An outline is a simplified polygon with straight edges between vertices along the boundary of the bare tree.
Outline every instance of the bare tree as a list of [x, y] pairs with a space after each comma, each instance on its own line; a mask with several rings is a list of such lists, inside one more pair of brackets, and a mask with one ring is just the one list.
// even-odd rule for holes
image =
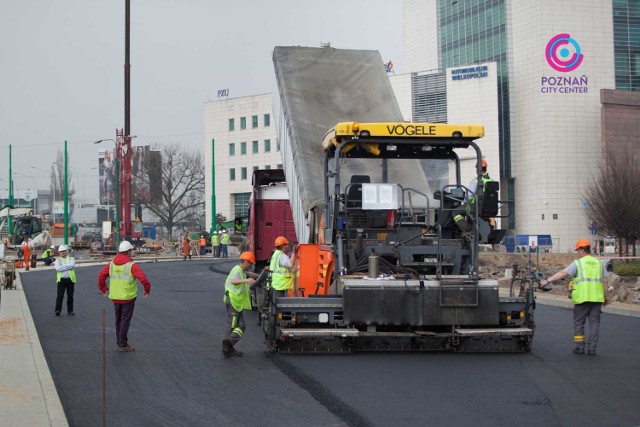
[[[51, 165], [50, 182], [50, 193], [51, 203], [50, 203], [52, 214], [55, 207], [55, 200], [64, 200], [64, 154], [62, 151], [58, 150], [56, 154], [56, 161]], [[73, 214], [75, 204], [74, 199], [75, 190], [72, 186], [72, 172], [68, 166], [67, 168], [67, 184], [68, 194], [69, 214], [70, 218]], [[58, 216], [57, 221], [62, 222], [60, 218]], [[69, 156], [67, 153], [67, 160], [69, 163]]]
[[191, 151], [177, 144], [162, 145], [161, 154], [162, 158], [161, 177], [160, 182], [151, 181], [152, 192], [159, 191], [161, 197], [143, 205], [148, 209], [159, 219], [161, 224], [167, 229], [169, 239], [172, 240], [172, 233], [174, 225], [181, 223], [185, 223], [189, 225], [196, 225], [200, 223], [200, 217], [205, 206], [204, 197], [205, 176], [203, 159], [200, 151]]
[[633, 256], [636, 256], [635, 242], [640, 235], [640, 189], [640, 171], [636, 158], [631, 154], [608, 149], [605, 153], [605, 161], [602, 166], [599, 176], [592, 178], [592, 183], [585, 191], [586, 208], [589, 219], [595, 221], [606, 234], [625, 239], [626, 243], [632, 245]]

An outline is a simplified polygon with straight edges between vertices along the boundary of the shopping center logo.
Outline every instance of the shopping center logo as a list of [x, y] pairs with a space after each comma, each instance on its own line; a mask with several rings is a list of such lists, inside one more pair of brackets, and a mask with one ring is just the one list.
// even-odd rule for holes
[[559, 34], [550, 39], [546, 47], [545, 56], [548, 63], [554, 70], [561, 72], [569, 72], [575, 70], [581, 65], [584, 55], [581, 53], [580, 46], [575, 39], [571, 38], [570, 34], [562, 33], [564, 34]]

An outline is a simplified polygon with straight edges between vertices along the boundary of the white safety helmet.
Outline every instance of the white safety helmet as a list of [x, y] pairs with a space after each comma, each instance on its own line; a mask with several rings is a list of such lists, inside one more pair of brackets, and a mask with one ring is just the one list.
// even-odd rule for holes
[[133, 248], [132, 244], [128, 241], [124, 240], [126, 241], [122, 241], [119, 246], [118, 252], [123, 253], [121, 252], [126, 252], [133, 249]]
[[58, 252], [66, 251], [68, 250], [67, 246], [63, 245], [60, 245], [58, 249]]
[[55, 249], [55, 247], [56, 246], [52, 245], [51, 244], [50, 249]]

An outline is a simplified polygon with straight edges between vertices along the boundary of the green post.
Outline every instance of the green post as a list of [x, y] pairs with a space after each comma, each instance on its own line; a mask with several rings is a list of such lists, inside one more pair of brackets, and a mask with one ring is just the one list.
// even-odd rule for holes
[[215, 184], [215, 165], [214, 144], [214, 140], [212, 137], [211, 146], [211, 152], [212, 150], [211, 159], [212, 163], [211, 168], [211, 174], [212, 192], [211, 196], [212, 212], [211, 229], [211, 233], [216, 232], [216, 207]]
[[[8, 204], [13, 207], [13, 193], [12, 170], [12, 146], [10, 143], [9, 148], [9, 189]], [[12, 215], [8, 215], [8, 222], [9, 238], [11, 239], [13, 232], [13, 219]]]
[[67, 146], [67, 142], [65, 139], [64, 146], [64, 244], [67, 245], [69, 244], [69, 233], [68, 200], [68, 165]]

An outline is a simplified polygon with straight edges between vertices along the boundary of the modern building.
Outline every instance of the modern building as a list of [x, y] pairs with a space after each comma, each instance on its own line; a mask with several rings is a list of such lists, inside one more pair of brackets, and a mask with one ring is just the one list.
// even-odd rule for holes
[[[561, 2], [550, 0], [521, 1], [509, 0], [404, 0], [404, 50], [407, 75], [395, 77], [394, 89], [405, 88], [398, 98], [406, 119], [456, 122], [469, 121], [490, 124], [486, 137], [497, 140], [497, 157], [489, 160], [491, 177], [500, 179], [502, 198], [515, 201], [515, 209], [507, 225], [515, 234], [551, 234], [557, 250], [570, 250], [574, 241], [588, 235], [592, 219], [586, 217], [584, 190], [598, 173], [602, 158], [602, 135], [613, 134], [602, 126], [614, 122], [601, 120], [605, 90], [635, 91], [640, 89], [640, 67], [636, 63], [640, 57], [640, 0], [566, 0]], [[496, 85], [496, 103], [481, 89], [467, 91], [467, 86], [486, 86], [481, 79]], [[453, 72], [462, 73], [477, 75], [454, 81]], [[497, 117], [497, 136], [488, 115]], [[627, 109], [633, 120], [638, 121], [638, 112]], [[490, 147], [494, 142], [488, 140], [484, 146]], [[480, 76], [486, 66], [488, 75]]]
[[215, 210], [230, 220], [240, 217], [246, 217], [251, 189], [252, 172], [259, 169], [271, 169], [282, 168], [282, 159], [277, 138], [277, 131], [273, 119], [272, 94], [266, 94], [206, 102], [204, 106], [204, 147], [206, 184], [205, 188], [206, 202], [207, 228], [212, 222], [212, 160], [215, 166]]

